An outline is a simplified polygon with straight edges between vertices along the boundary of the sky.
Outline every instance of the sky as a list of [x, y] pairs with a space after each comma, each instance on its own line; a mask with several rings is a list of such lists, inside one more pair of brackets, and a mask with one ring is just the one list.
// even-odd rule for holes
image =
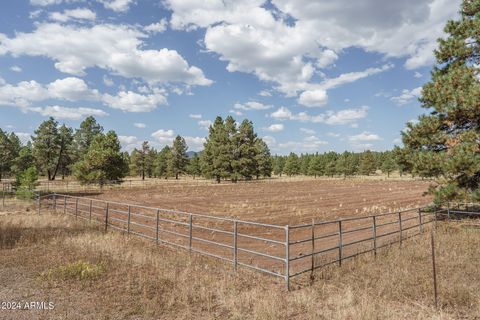
[[146, 140], [158, 149], [170, 143], [177, 134], [184, 137], [191, 151], [201, 151], [210, 125], [216, 116], [233, 116], [239, 123], [246, 118], [252, 121], [259, 136], [267, 142], [273, 154], [337, 151], [389, 150], [395, 145], [401, 145], [401, 133], [407, 123], [426, 111], [418, 101], [422, 85], [428, 82], [435, 61], [433, 52], [447, 20], [457, 18], [461, 0], [413, 0], [395, 1], [373, 0], [269, 0], [18, 0], [0, 2], [0, 129], [17, 133], [25, 142], [43, 120], [51, 116], [75, 129], [86, 116], [93, 115], [106, 130], [116, 130], [124, 149], [130, 151]]

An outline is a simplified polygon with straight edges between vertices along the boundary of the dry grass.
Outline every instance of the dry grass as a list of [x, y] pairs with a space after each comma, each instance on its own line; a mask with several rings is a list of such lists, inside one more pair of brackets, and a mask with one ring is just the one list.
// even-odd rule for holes
[[115, 232], [105, 234], [95, 227], [75, 222], [72, 217], [50, 214], [39, 216], [27, 212], [0, 216], [0, 301], [51, 301], [55, 303], [55, 310], [0, 311], [0, 318], [5, 319], [268, 319], [475, 319], [480, 317], [480, 274], [477, 269], [480, 262], [480, 230], [459, 225], [440, 225], [437, 234], [437, 253], [441, 310], [436, 311], [433, 306], [429, 239], [428, 235], [405, 242], [401, 251], [397, 245], [382, 251], [376, 260], [370, 254], [345, 263], [343, 267], [333, 267], [317, 273], [314, 283], [295, 284], [292, 292], [286, 292], [283, 285], [270, 277], [241, 269], [235, 274], [230, 266], [222, 262], [155, 245], [150, 242], [128, 237]]

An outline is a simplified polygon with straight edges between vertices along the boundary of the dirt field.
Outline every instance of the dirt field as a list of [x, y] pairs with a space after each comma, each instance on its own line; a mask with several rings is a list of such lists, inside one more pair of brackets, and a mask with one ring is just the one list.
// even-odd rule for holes
[[283, 225], [310, 222], [312, 218], [321, 220], [384, 212], [391, 210], [413, 207], [426, 204], [432, 200], [429, 196], [423, 196], [431, 182], [395, 180], [381, 181], [358, 179], [315, 179], [308, 179], [303, 181], [291, 180], [283, 180], [265, 183], [246, 183], [232, 184], [228, 183], [201, 185], [175, 184], [171, 183], [146, 189], [124, 190], [111, 190], [95, 196], [102, 199], [183, 211], [213, 215], [235, 217], [243, 220], [261, 222]]

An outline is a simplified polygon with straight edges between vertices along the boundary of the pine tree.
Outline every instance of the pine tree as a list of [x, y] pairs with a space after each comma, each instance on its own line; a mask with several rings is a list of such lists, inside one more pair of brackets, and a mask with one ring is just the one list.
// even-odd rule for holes
[[290, 153], [286, 160], [283, 172], [289, 176], [296, 175], [300, 174], [300, 165], [298, 156], [294, 153]]
[[413, 168], [412, 160], [411, 158], [410, 151], [406, 148], [401, 148], [397, 146], [395, 146], [393, 150], [393, 157], [400, 174], [400, 176], [404, 176], [402, 175], [409, 172], [412, 172]]
[[260, 175], [264, 177], [271, 177], [272, 169], [273, 171], [272, 165], [273, 167], [272, 158], [268, 146], [261, 138], [257, 138], [255, 142], [256, 153], [256, 157], [255, 161], [256, 165], [256, 178], [258, 179]]
[[254, 131], [252, 122], [246, 119], [245, 119], [240, 125], [235, 139], [237, 143], [238, 153], [238, 166], [236, 170], [243, 178], [247, 180], [251, 180], [256, 173], [257, 164], [256, 161], [257, 149], [255, 143], [257, 136]]
[[200, 158], [198, 157], [197, 153], [194, 153], [192, 157], [189, 160], [189, 162], [187, 166], [187, 173], [193, 176], [193, 179], [195, 179], [195, 177], [201, 174]]
[[342, 153], [336, 162], [336, 171], [344, 176], [345, 177], [355, 175], [358, 169], [358, 158], [355, 157], [355, 155], [349, 152], [345, 151], [346, 152]]
[[9, 134], [0, 129], [0, 181], [7, 175], [11, 173], [11, 168], [14, 164], [14, 162], [20, 150], [20, 142], [17, 136], [13, 133]]
[[128, 172], [128, 166], [122, 153], [120, 144], [118, 137], [114, 131], [110, 131], [105, 134], [100, 134], [96, 135], [83, 159], [74, 165], [74, 175], [82, 184], [89, 184], [96, 183], [102, 186], [111, 181], [117, 181], [125, 177]]
[[171, 151], [171, 164], [174, 176], [178, 180], [179, 175], [185, 173], [188, 162], [188, 157], [186, 153], [188, 148], [184, 138], [179, 135], [178, 134], [173, 143]]
[[95, 136], [103, 133], [103, 127], [97, 123], [96, 119], [92, 116], [88, 116], [88, 117], [84, 119], [81, 123], [79, 128], [75, 132], [74, 139], [76, 151], [76, 161], [80, 160], [85, 154], [88, 150], [90, 145], [95, 137]]
[[360, 162], [359, 171], [360, 174], [369, 176], [371, 174], [375, 173], [376, 169], [376, 163], [375, 158], [372, 152], [368, 150], [362, 154]]
[[444, 30], [448, 37], [438, 41], [439, 46], [435, 53], [437, 63], [432, 73], [431, 81], [423, 87], [420, 100], [424, 108], [431, 110], [430, 114], [419, 117], [419, 122], [415, 124], [408, 123], [408, 129], [403, 135], [403, 141], [406, 148], [415, 155], [415, 171], [425, 175], [434, 175], [442, 174], [443, 178], [437, 187], [431, 189], [437, 202], [458, 198], [467, 198], [480, 199], [480, 152], [477, 144], [480, 139], [480, 83], [479, 79], [480, 45], [479, 41], [480, 29], [480, 0], [464, 0], [460, 10], [461, 18], [456, 21], [448, 21]]
[[150, 166], [150, 159], [149, 155], [151, 151], [148, 141], [144, 141], [140, 150], [134, 149], [131, 156], [130, 163], [130, 171], [134, 174], [140, 176], [142, 180], [145, 180], [145, 177]]
[[217, 117], [209, 129], [209, 135], [205, 144], [204, 145], [204, 150], [201, 155], [201, 160], [202, 174], [208, 178], [215, 178], [218, 183], [220, 183], [221, 179], [230, 177], [232, 171], [231, 166], [231, 158], [232, 160], [230, 140], [223, 121], [222, 117]]
[[29, 141], [26, 145], [21, 148], [19, 154], [15, 159], [12, 168], [13, 173], [17, 175], [22, 172], [31, 167], [35, 167], [35, 163], [32, 151], [32, 145]]
[[172, 175], [171, 167], [169, 166], [171, 155], [171, 149], [169, 146], [165, 146], [158, 154], [155, 160], [155, 175], [158, 177], [164, 177], [166, 180], [169, 176], [173, 176]]
[[274, 174], [281, 177], [284, 169], [285, 162], [285, 158], [282, 156], [275, 156], [273, 162], [274, 160], [274, 166], [273, 168]]
[[323, 175], [325, 171], [325, 165], [322, 158], [318, 155], [316, 155], [310, 160], [309, 164], [308, 173], [309, 175], [313, 175], [315, 178], [320, 175]]
[[36, 131], [34, 136], [32, 136], [33, 144], [33, 153], [36, 162], [41, 171], [46, 172], [48, 180], [54, 180], [58, 168], [59, 160], [61, 163], [61, 158], [64, 148], [61, 137], [58, 130], [58, 122], [51, 117], [49, 119], [41, 123]]
[[15, 184], [16, 190], [16, 194], [19, 198], [24, 199], [32, 199], [34, 195], [34, 190], [38, 183], [38, 173], [35, 167], [30, 167], [25, 170], [17, 174]]
[[74, 161], [75, 157], [76, 150], [74, 149], [73, 142], [74, 139], [73, 134], [73, 130], [64, 124], [60, 127], [59, 131], [60, 141], [60, 145], [59, 156], [55, 172], [53, 179], [55, 179], [56, 172], [61, 172], [63, 180], [66, 176], [71, 174]]
[[382, 173], [386, 173], [387, 175], [387, 179], [390, 175], [390, 173], [394, 171], [396, 167], [395, 162], [392, 155], [391, 154], [387, 154], [383, 161], [383, 162], [381, 165], [381, 169]]

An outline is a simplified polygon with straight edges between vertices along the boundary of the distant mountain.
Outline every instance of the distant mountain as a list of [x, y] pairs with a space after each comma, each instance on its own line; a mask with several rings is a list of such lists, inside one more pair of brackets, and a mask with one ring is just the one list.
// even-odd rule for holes
[[202, 152], [202, 151], [197, 152], [193, 151], [187, 151], [187, 153], [186, 153], [188, 157], [189, 158], [191, 158], [196, 154], [199, 158], [200, 156]]

